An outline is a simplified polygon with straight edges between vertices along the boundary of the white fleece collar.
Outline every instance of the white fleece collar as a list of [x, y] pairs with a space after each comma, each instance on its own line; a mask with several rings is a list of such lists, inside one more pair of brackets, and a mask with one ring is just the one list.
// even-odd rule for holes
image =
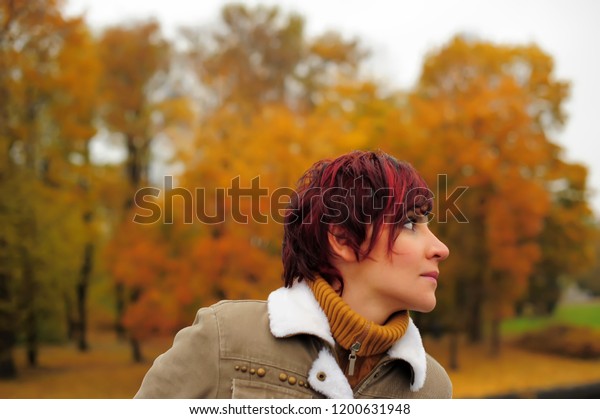
[[269, 315], [271, 332], [276, 337], [281, 338], [299, 334], [309, 334], [317, 336], [333, 346], [335, 342], [330, 331], [328, 319], [313, 294], [311, 290], [305, 282], [299, 282], [294, 284], [291, 288], [280, 288], [272, 292], [268, 298], [268, 311]]
[[419, 331], [413, 321], [409, 317], [409, 324], [405, 333], [388, 351], [388, 355], [393, 359], [401, 359], [409, 363], [412, 367], [414, 376], [410, 388], [413, 391], [417, 391], [422, 388], [425, 382], [427, 361], [426, 354]]
[[[268, 309], [271, 333], [278, 339], [300, 334], [309, 334], [319, 337], [333, 347], [335, 343], [331, 333], [329, 323], [327, 318], [311, 290], [305, 282], [297, 282], [290, 288], [281, 288], [274, 291], [268, 296]], [[426, 354], [419, 331], [410, 318], [406, 333], [387, 351], [391, 359], [401, 359], [409, 363], [412, 368], [414, 376], [410, 387], [412, 391], [418, 391], [424, 386], [426, 375]]]

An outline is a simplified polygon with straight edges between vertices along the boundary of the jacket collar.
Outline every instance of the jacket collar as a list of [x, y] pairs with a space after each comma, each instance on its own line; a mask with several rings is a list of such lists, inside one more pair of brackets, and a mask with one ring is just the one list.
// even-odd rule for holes
[[299, 334], [310, 334], [319, 337], [333, 347], [335, 343], [330, 330], [328, 319], [310, 289], [305, 282], [297, 282], [290, 288], [280, 288], [271, 293], [268, 298], [268, 311], [269, 315], [271, 332], [276, 337], [281, 338]]
[[[296, 282], [291, 288], [281, 288], [272, 292], [268, 298], [268, 309], [271, 333], [278, 338], [282, 338], [300, 334], [309, 334], [318, 337], [333, 347], [335, 343], [330, 330], [328, 319], [310, 289], [305, 282]], [[388, 350], [388, 354], [391, 359], [400, 359], [409, 363], [412, 368], [414, 376], [411, 385], [411, 390], [416, 391], [424, 386], [426, 374], [426, 355], [418, 329], [410, 318], [408, 327], [404, 336], [400, 339]]]

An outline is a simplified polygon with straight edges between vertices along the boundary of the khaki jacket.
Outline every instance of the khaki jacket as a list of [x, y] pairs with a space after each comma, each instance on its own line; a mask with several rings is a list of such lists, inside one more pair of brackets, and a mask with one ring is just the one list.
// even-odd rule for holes
[[193, 325], [182, 330], [176, 335], [172, 348], [157, 358], [145, 377], [135, 398], [397, 398], [451, 398], [452, 385], [446, 372], [434, 359], [425, 353], [419, 332], [411, 320], [404, 336], [395, 343], [372, 371], [353, 390], [335, 359], [334, 343], [327, 318], [307, 285], [301, 281], [290, 288], [282, 288], [271, 293], [267, 301], [224, 301], [199, 310]]

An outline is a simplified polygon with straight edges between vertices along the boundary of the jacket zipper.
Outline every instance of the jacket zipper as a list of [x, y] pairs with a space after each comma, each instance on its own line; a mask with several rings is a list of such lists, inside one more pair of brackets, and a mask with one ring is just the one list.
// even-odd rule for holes
[[365, 339], [368, 334], [371, 324], [369, 321], [363, 330], [363, 331], [359, 337], [354, 344], [350, 347], [350, 353], [348, 357], [349, 360], [347, 376], [353, 376], [355, 371], [355, 363], [357, 358], [357, 354], [360, 350], [362, 345], [362, 341]]

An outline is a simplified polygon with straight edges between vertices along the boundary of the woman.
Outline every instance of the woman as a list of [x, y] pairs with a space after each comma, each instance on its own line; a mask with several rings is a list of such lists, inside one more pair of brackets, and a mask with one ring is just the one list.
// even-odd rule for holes
[[412, 167], [382, 152], [360, 152], [356, 151], [330, 161], [319, 161], [301, 177], [285, 217], [283, 247], [284, 287], [272, 292], [267, 301], [224, 301], [199, 311], [193, 325], [179, 332], [171, 349], [157, 358], [146, 376], [136, 397], [167, 398], [448, 398], [452, 395], [451, 383], [444, 369], [425, 352], [419, 332], [409, 316], [409, 310], [428, 312], [434, 308], [439, 265], [449, 254], [448, 248], [429, 231], [427, 222], [433, 196], [423, 180]]

